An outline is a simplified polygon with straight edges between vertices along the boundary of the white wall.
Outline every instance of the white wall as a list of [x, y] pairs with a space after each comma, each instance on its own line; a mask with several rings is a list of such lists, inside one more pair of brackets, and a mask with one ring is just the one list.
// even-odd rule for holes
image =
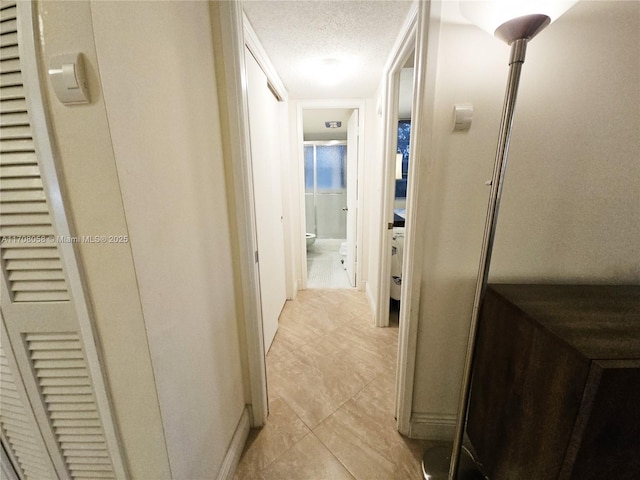
[[244, 408], [241, 367], [227, 203], [208, 2], [93, 2], [91, 6], [97, 52], [111, 134], [149, 342], [173, 479], [212, 478], [216, 476]]
[[[636, 2], [583, 2], [576, 6], [531, 42], [523, 70], [490, 280], [521, 282], [640, 283], [640, 88], [640, 58], [637, 47], [640, 41], [640, 4]], [[425, 200], [422, 215], [425, 221], [424, 261], [413, 412], [417, 423], [413, 432], [427, 437], [438, 430], [437, 424], [451, 425], [454, 420], [488, 195], [484, 181], [490, 180], [507, 72], [509, 47], [472, 26], [441, 25], [432, 144], [423, 145], [425, 167], [420, 188]], [[470, 133], [450, 132], [453, 104], [466, 101], [474, 104], [474, 118]]]

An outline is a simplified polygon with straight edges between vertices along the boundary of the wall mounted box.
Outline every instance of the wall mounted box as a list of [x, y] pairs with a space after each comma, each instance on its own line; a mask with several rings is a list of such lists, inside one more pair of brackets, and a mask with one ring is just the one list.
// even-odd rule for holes
[[538, 479], [588, 480], [595, 479], [634, 480], [640, 478], [640, 324], [640, 286], [491, 285], [488, 289], [482, 308], [468, 419], [467, 432], [491, 480]]
[[73, 53], [57, 55], [50, 58], [48, 73], [51, 84], [60, 102], [66, 105], [83, 104], [90, 102], [84, 62], [84, 58], [82, 53]]

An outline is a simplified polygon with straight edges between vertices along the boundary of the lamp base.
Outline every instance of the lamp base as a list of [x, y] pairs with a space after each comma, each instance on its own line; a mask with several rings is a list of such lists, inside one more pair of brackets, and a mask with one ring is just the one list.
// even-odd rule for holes
[[[423, 456], [422, 468], [424, 480], [451, 480], [449, 476], [450, 463], [452, 451], [452, 443], [445, 443], [426, 449]], [[456, 480], [486, 480], [487, 477], [484, 476], [469, 451], [463, 446], [461, 452], [459, 465]]]

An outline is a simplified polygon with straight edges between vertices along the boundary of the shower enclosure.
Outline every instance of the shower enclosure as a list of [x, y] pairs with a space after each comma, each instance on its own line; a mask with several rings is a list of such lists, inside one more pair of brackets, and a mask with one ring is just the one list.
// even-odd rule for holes
[[347, 200], [346, 155], [347, 149], [346, 142], [338, 142], [334, 141], [326, 142], [314, 141], [304, 143], [305, 191], [306, 232], [315, 234], [318, 239], [346, 239], [346, 210]]

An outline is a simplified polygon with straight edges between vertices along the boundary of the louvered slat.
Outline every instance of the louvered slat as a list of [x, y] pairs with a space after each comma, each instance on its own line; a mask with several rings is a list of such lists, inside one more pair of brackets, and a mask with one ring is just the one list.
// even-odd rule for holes
[[[0, 151], [1, 155], [0, 172], [0, 227], [2, 264], [9, 282], [14, 302], [35, 302], [70, 301], [57, 246], [53, 243], [54, 233], [34, 147], [20, 71], [19, 58], [15, 58], [12, 47], [1, 48], [0, 55], [2, 66], [0, 77], [9, 81], [2, 81], [0, 108]], [[12, 27], [12, 20], [2, 21], [3, 37], [11, 37], [7, 33]], [[47, 244], [42, 246], [44, 237]]]
[[19, 50], [17, 45], [12, 45], [2, 48], [0, 56], [3, 60], [5, 59], [9, 59], [18, 58], [19, 56]]
[[20, 63], [18, 58], [7, 58], [3, 54], [3, 58], [0, 61], [0, 68], [3, 73], [13, 73], [21, 71], [20, 67]]
[[43, 270], [39, 271], [16, 271], [12, 272], [9, 276], [9, 280], [12, 281], [30, 280], [39, 281], [45, 279], [55, 280], [59, 280], [64, 279], [63, 273], [59, 270]]
[[73, 479], [87, 479], [116, 478], [113, 469], [96, 404], [79, 338], [75, 333], [63, 334], [32, 334], [25, 335], [27, 346], [31, 360], [47, 410], [52, 420], [53, 430]]
[[17, 32], [17, 21], [15, 17], [8, 16], [1, 22], [0, 32], [3, 35], [7, 35], [5, 34], [9, 33]]
[[30, 165], [26, 166], [4, 166], [0, 167], [2, 173], [2, 177], [7, 178], [32, 177], [40, 178], [40, 173], [37, 165]]
[[22, 75], [19, 73], [8, 73], [0, 76], [0, 87], [19, 86], [23, 86]]
[[5, 139], [18, 140], [22, 140], [27, 139], [31, 137], [31, 133], [29, 127], [23, 125], [14, 126], [2, 127], [0, 130], [0, 138]]
[[[27, 152], [34, 152], [35, 150], [32, 139], [8, 139], [0, 138], [0, 148], [3, 155], [5, 154]], [[6, 112], [9, 114], [16, 113], [14, 112]]]
[[[10, 20], [16, 18], [16, 11], [15, 2], [1, 2], [2, 9], [0, 11], [0, 23], [6, 20]], [[8, 3], [5, 7], [4, 3]]]
[[[19, 112], [17, 113], [6, 113], [0, 116], [0, 127], [3, 127], [19, 125], [29, 125], [28, 116], [27, 112]], [[23, 88], [21, 80], [15, 88]], [[6, 90], [9, 88], [13, 89], [15, 87], [5, 87], [0, 90]], [[0, 78], [4, 78], [6, 75], [0, 75]]]
[[2, 367], [2, 380], [0, 384], [0, 424], [5, 438], [9, 444], [23, 474], [28, 479], [49, 479], [53, 477], [46, 462], [46, 456], [42, 446], [38, 443], [36, 430], [30, 421], [22, 401], [18, 393], [13, 374], [10, 369], [2, 347], [0, 347], [0, 363]]
[[48, 213], [48, 208], [46, 202], [42, 201], [38, 202], [28, 202], [24, 201], [26, 202], [14, 203], [6, 202], [1, 204], [0, 210], [3, 214], [18, 213]]
[[42, 201], [47, 200], [43, 190], [23, 190], [21, 191], [12, 191], [2, 192], [2, 196], [1, 198], [3, 203], [16, 202], [23, 202]]
[[[13, 99], [8, 99], [0, 101], [0, 113], [17, 113], [26, 111], [26, 102], [24, 98], [17, 98]], [[12, 64], [15, 62], [19, 62], [19, 60], [12, 60], [8, 62], [2, 62], [2, 67], [4, 67], [6, 63]], [[9, 72], [3, 68], [2, 69], [3, 75]], [[11, 65], [7, 65], [12, 69]]]
[[25, 98], [24, 88], [21, 86], [14, 86], [12, 87], [7, 87], [0, 89], [0, 100], [7, 100], [21, 98]]

